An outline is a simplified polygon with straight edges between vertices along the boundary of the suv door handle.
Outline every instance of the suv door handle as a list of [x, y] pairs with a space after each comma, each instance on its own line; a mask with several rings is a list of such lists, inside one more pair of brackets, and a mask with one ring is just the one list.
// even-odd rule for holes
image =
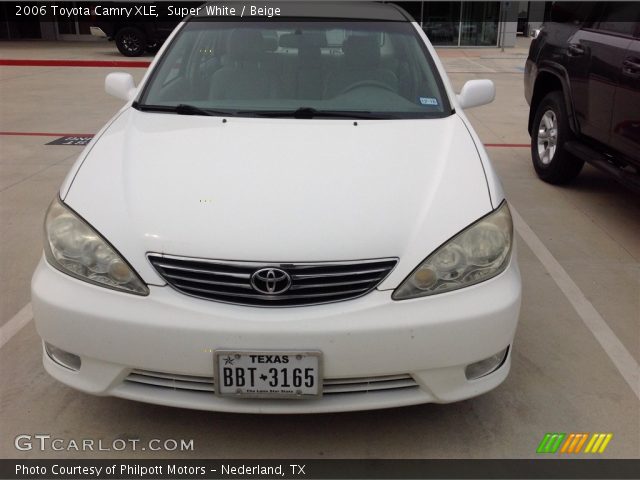
[[627, 57], [623, 62], [623, 74], [634, 77], [640, 76], [640, 59], [633, 57]]
[[584, 48], [578, 44], [569, 44], [568, 47], [567, 52], [568, 56], [574, 56], [572, 57], [584, 55], [585, 51]]
[[634, 69], [636, 69], [640, 70], [640, 59], [638, 59], [631, 57], [627, 57], [623, 62], [623, 66]]

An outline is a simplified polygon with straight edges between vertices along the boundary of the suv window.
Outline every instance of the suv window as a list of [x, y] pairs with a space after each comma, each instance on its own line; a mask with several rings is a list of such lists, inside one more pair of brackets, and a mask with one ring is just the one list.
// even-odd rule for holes
[[588, 21], [593, 15], [594, 10], [596, 10], [597, 4], [596, 2], [577, 2], [573, 1], [569, 2], [565, 1], [554, 2], [550, 14], [550, 21], [558, 23], [567, 23], [577, 25]]
[[594, 24], [593, 28], [608, 32], [631, 36], [635, 33], [636, 28], [640, 11], [640, 6], [635, 2], [608, 2], [603, 5], [604, 9], [597, 20]]

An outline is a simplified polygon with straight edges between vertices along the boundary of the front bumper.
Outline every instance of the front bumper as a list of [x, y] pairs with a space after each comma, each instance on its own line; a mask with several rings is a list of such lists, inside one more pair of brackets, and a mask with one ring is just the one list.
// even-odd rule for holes
[[[82, 357], [82, 368], [76, 372], [61, 367], [44, 353], [45, 368], [56, 379], [82, 391], [166, 405], [208, 410], [261, 413], [306, 413], [383, 408], [430, 402], [446, 403], [476, 396], [494, 388], [507, 377], [511, 355], [495, 372], [475, 380], [465, 379], [465, 366], [491, 356], [512, 344], [518, 320], [521, 290], [520, 275], [515, 261], [498, 277], [471, 287], [426, 298], [396, 302], [391, 299], [391, 291], [376, 291], [355, 300], [325, 305], [294, 308], [269, 309], [229, 305], [188, 297], [168, 287], [150, 286], [150, 296], [144, 297], [121, 293], [82, 282], [53, 269], [42, 259], [32, 279], [32, 302], [37, 330], [45, 342]], [[185, 390], [180, 388], [136, 383], [127, 380], [134, 369], [175, 378], [181, 376], [213, 378], [213, 354], [214, 349], [257, 350], [320, 350], [323, 354], [324, 377], [330, 379], [367, 378], [409, 374], [416, 388], [325, 395], [315, 400], [266, 400], [221, 398], [208, 391]]]

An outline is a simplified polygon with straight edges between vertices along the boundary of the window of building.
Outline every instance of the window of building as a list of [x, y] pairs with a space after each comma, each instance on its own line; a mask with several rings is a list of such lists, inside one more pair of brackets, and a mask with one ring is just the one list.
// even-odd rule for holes
[[463, 2], [460, 42], [461, 46], [493, 46], [497, 45], [500, 2]]
[[468, 1], [462, 2], [427, 1], [423, 2], [395, 2], [408, 12], [422, 27], [433, 45], [440, 46], [496, 46], [498, 39], [498, 29], [500, 17], [500, 2], [480, 2]]
[[422, 27], [432, 43], [435, 45], [459, 45], [460, 29], [462, 2], [424, 2], [423, 19]]

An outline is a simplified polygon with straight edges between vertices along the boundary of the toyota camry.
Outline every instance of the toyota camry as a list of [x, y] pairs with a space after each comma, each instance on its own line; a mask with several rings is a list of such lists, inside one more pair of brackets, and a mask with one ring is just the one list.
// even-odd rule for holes
[[171, 406], [220, 411], [266, 413], [306, 413], [383, 408], [431, 402], [446, 403], [477, 396], [498, 386], [508, 375], [519, 312], [521, 289], [510, 210], [492, 164], [463, 110], [493, 101], [495, 89], [490, 80], [471, 80], [455, 93], [425, 32], [397, 5], [360, 3], [328, 6], [283, 4], [281, 17], [244, 19], [208, 16], [206, 8], [183, 21], [169, 37], [138, 86], [129, 74], [118, 72], [106, 76], [105, 91], [127, 102], [82, 152], [45, 215], [44, 253], [32, 279], [32, 302], [46, 370], [59, 381], [85, 392]]

